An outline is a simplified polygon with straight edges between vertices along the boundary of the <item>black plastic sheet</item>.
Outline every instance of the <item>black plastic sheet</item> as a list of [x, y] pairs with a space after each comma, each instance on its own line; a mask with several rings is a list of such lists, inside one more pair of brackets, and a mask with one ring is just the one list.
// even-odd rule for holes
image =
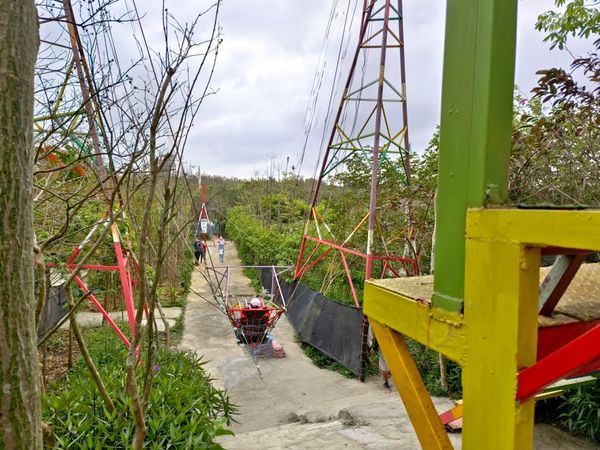
[[[355, 374], [359, 374], [361, 363], [361, 335], [362, 313], [358, 308], [340, 303], [330, 299], [322, 294], [299, 282], [291, 283], [280, 280], [281, 289], [286, 301], [286, 314], [301, 341], [312, 346], [341, 364]], [[272, 272], [270, 268], [260, 269], [260, 278], [262, 286], [271, 291]]]
[[58, 286], [51, 286], [50, 288], [48, 302], [41, 311], [40, 320], [38, 327], [38, 338], [42, 337], [62, 319], [67, 314], [67, 298], [65, 289], [63, 285]]

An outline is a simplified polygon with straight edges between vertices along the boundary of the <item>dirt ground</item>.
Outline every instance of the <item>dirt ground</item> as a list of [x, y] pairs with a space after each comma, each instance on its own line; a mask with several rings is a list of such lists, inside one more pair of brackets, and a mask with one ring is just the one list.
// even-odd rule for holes
[[[251, 358], [242, 347], [238, 346], [227, 317], [211, 303], [211, 291], [201, 271], [198, 267], [192, 277], [192, 290], [189, 296], [184, 321], [184, 331], [180, 348], [195, 351], [207, 361], [206, 368], [215, 380], [215, 385], [226, 389], [233, 402], [238, 405], [240, 414], [232, 428], [237, 435], [220, 439], [220, 443], [227, 449], [363, 449], [367, 448], [388, 449], [419, 449], [419, 445], [405, 410], [396, 391], [385, 391], [378, 376], [371, 377], [364, 383], [343, 377], [337, 373], [314, 366], [295, 341], [293, 329], [285, 317], [280, 320], [275, 330], [275, 338], [284, 345], [287, 356], [282, 359], [271, 358], [260, 359], [261, 379]], [[552, 427], [542, 425], [536, 427], [536, 449], [591, 449], [596, 447], [573, 438]], [[252, 292], [249, 281], [239, 269], [232, 269], [231, 289], [238, 293]], [[233, 244], [229, 242], [224, 263], [233, 267], [241, 265]], [[448, 410], [453, 404], [449, 399], [435, 398], [434, 402], [439, 411]], [[451, 434], [450, 438], [455, 448], [461, 448], [461, 434]], [[216, 256], [216, 250], [209, 246], [209, 250]]]

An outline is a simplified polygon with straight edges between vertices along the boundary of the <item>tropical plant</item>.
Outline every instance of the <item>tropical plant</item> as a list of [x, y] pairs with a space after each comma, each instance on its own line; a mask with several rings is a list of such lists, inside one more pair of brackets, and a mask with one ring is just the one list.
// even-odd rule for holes
[[[115, 404], [115, 409], [109, 410], [101, 399], [96, 385], [90, 382], [90, 376], [84, 363], [80, 360], [64, 379], [51, 386], [43, 398], [43, 417], [53, 430], [57, 447], [83, 449], [110, 448], [128, 448], [135, 434], [135, 422], [130, 412], [131, 401], [124, 391], [125, 368], [122, 363], [127, 351], [108, 328], [88, 330], [85, 335], [90, 352], [97, 364], [99, 372]], [[145, 438], [145, 447], [158, 449], [167, 448], [221, 448], [213, 441], [220, 435], [231, 434], [227, 427], [236, 411], [225, 393], [213, 387], [210, 379], [203, 367], [204, 363], [193, 353], [181, 353], [162, 350], [158, 352], [153, 368], [153, 389], [149, 398], [146, 412], [147, 434]]]

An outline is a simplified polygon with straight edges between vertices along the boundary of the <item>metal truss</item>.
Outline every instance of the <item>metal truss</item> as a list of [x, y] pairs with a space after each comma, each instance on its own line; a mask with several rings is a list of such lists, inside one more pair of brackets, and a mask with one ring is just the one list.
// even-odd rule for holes
[[[382, 209], [378, 202], [378, 181], [383, 161], [392, 162], [401, 168], [406, 185], [410, 184], [410, 154], [408, 127], [402, 0], [364, 0], [363, 10], [357, 46], [344, 87], [341, 101], [338, 108], [312, 196], [310, 215], [307, 221], [294, 274], [296, 280], [323, 261], [334, 256], [339, 256], [347, 279], [355, 306], [361, 309], [361, 303], [351, 275], [348, 257], [364, 259], [366, 280], [372, 278], [376, 269], [378, 277], [410, 275], [418, 275], [418, 264], [412, 246], [412, 223], [410, 202], [406, 201], [406, 247], [403, 255], [395, 255], [389, 251], [379, 217]], [[336, 238], [334, 231], [326, 222], [317, 209], [321, 186], [335, 171], [341, 171], [350, 160], [356, 157], [370, 160], [370, 185], [369, 206], [365, 205], [365, 214], [349, 235], [341, 240]], [[368, 324], [365, 318], [363, 325], [363, 359], [365, 359]], [[376, 66], [368, 61], [374, 55], [379, 59], [374, 73], [368, 73], [367, 68]], [[366, 226], [366, 243], [363, 237]]]

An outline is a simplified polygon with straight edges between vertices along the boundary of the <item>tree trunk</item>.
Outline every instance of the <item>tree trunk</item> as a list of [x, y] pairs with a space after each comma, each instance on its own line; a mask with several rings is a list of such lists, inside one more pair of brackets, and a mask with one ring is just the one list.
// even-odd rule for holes
[[33, 122], [34, 69], [39, 43], [37, 15], [33, 0], [0, 0], [0, 256], [0, 448], [42, 448], [42, 430], [40, 400], [40, 380], [34, 316], [35, 299], [34, 294], [32, 181], [33, 163], [32, 134]]

